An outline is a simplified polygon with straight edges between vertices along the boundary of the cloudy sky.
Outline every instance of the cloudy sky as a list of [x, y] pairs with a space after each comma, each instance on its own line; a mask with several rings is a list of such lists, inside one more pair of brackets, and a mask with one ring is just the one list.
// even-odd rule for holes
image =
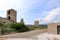
[[40, 24], [44, 24], [54, 22], [60, 22], [60, 0], [0, 0], [0, 16], [2, 17], [6, 17], [7, 13], [6, 11], [9, 9], [13, 8], [14, 9], [17, 11], [17, 22], [19, 22], [21, 18], [23, 18], [26, 25], [27, 24], [34, 24], [35, 19], [36, 20], [39, 20]]

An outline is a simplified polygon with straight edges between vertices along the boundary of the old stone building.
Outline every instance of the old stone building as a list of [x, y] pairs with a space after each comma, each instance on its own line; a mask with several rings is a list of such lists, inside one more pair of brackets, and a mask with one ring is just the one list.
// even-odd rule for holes
[[24, 23], [24, 19], [22, 18], [21, 17], [20, 23]]
[[39, 26], [39, 21], [34, 21], [34, 26]]
[[7, 11], [7, 18], [0, 17], [0, 22], [4, 23], [5, 24], [9, 24], [17, 21], [16, 20], [17, 15], [16, 17], [17, 13], [14, 9], [10, 9], [8, 10]]

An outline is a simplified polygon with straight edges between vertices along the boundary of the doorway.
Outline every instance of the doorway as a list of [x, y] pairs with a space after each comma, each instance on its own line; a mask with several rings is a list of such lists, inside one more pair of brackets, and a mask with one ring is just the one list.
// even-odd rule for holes
[[60, 25], [58, 25], [57, 28], [57, 34], [60, 34]]

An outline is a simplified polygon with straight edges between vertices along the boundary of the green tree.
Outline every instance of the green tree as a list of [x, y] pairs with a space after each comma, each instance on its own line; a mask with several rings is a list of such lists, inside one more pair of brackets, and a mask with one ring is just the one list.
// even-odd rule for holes
[[17, 30], [15, 31], [22, 32], [29, 31], [30, 29], [23, 23], [12, 23], [10, 26], [11, 28]]

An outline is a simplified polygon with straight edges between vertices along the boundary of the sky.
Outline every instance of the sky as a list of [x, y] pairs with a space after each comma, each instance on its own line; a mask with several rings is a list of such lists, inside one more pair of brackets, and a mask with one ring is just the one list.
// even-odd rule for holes
[[23, 18], [26, 25], [27, 24], [34, 24], [34, 21], [38, 20], [40, 23], [40, 24], [44, 24], [56, 22], [60, 22], [60, 0], [0, 0], [0, 16], [3, 17], [7, 17], [7, 10], [10, 9], [15, 9], [17, 12], [17, 22], [20, 22], [20, 19]]

